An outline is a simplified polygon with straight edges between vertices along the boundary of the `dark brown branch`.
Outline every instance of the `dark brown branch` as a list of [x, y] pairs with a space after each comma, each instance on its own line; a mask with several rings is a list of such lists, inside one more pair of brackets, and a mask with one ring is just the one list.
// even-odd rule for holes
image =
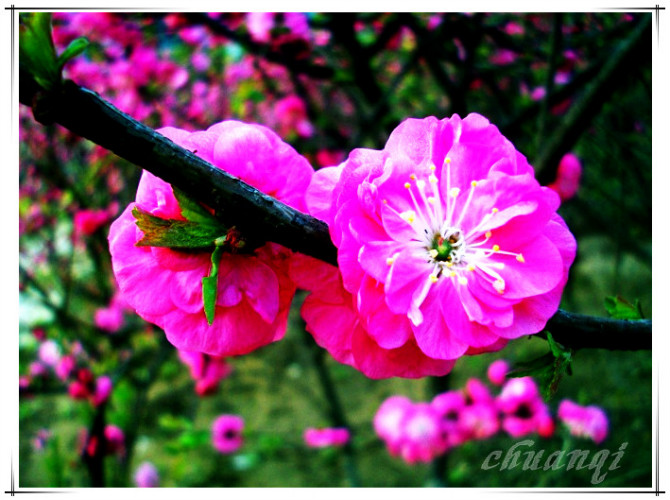
[[[260, 242], [271, 241], [331, 263], [336, 264], [336, 252], [330, 239], [327, 227], [323, 222], [289, 207], [212, 165], [120, 111], [93, 92], [68, 81], [55, 93], [49, 96], [38, 93], [21, 92], [20, 99], [23, 104], [33, 105], [33, 111], [37, 121], [58, 123], [73, 132], [94, 142], [174, 185], [213, 208], [225, 224], [236, 226], [248, 240]], [[22, 91], [34, 88], [29, 76], [21, 73]]]
[[546, 328], [552, 335], [556, 341], [568, 347], [577, 348], [602, 348], [610, 350], [650, 350], [652, 346], [652, 320], [620, 320], [608, 318], [596, 317], [559, 310], [548, 322]]
[[[52, 95], [43, 94], [30, 75], [20, 74], [20, 102], [32, 106], [35, 117], [43, 123], [59, 123], [73, 132], [94, 142], [154, 174], [215, 209], [225, 223], [237, 226], [252, 241], [272, 241], [335, 265], [337, 252], [331, 240], [325, 223], [291, 208], [208, 163], [120, 111], [93, 92], [68, 81]], [[587, 347], [614, 350], [651, 349], [651, 321], [622, 321], [578, 315], [560, 311], [549, 322], [548, 327], [557, 341], [571, 348]]]

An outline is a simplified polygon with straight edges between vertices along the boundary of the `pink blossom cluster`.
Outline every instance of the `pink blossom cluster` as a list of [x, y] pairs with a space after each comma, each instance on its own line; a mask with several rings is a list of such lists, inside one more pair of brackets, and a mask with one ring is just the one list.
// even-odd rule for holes
[[37, 358], [28, 365], [28, 373], [19, 377], [19, 383], [21, 391], [28, 394], [31, 388], [48, 383], [54, 378], [61, 382], [66, 382], [75, 368], [77, 363], [76, 359], [81, 353], [81, 346], [76, 342], [67, 354], [63, 354], [61, 344], [53, 339], [49, 339], [44, 329], [40, 327], [36, 327], [32, 331], [34, 337], [38, 340], [39, 344], [37, 351]]
[[144, 171], [135, 200], [111, 226], [109, 238], [113, 269], [123, 298], [140, 316], [164, 329], [168, 338], [177, 348], [221, 357], [246, 353], [283, 337], [288, 312], [296, 287], [310, 291], [301, 311], [309, 333], [340, 362], [353, 366], [371, 378], [445, 375], [461, 356], [499, 350], [511, 339], [539, 332], [557, 309], [576, 250], [575, 240], [556, 211], [560, 199], [553, 190], [539, 186], [525, 158], [483, 116], [472, 114], [467, 117], [408, 119], [395, 129], [383, 150], [355, 149], [342, 164], [313, 172], [307, 160], [266, 127], [227, 120], [198, 133], [167, 127], [159, 131], [207, 161], [285, 203], [325, 221], [338, 251], [338, 268], [269, 243], [250, 252], [230, 246], [221, 257], [213, 322], [206, 319], [201, 281], [211, 270], [211, 250], [176, 250], [159, 246], [137, 246], [144, 234], [135, 223], [133, 211], [140, 209], [162, 219], [186, 220], [170, 185]]
[[[543, 400], [537, 385], [531, 377], [507, 378], [508, 365], [503, 359], [489, 365], [488, 375], [490, 383], [501, 387], [499, 394], [494, 395], [485, 383], [475, 378], [470, 378], [462, 389], [448, 391], [437, 395], [429, 402], [413, 402], [405, 396], [395, 395], [388, 398], [378, 408], [373, 421], [375, 432], [385, 443], [390, 454], [401, 458], [409, 464], [429, 462], [452, 449], [474, 440], [484, 440], [492, 437], [502, 431], [515, 438], [536, 434], [543, 438], [551, 437], [555, 431], [555, 423], [548, 406]], [[559, 404], [558, 419], [564, 422], [573, 435], [591, 438], [596, 443], [602, 442], [607, 434], [607, 418], [603, 410], [595, 406], [581, 407], [565, 399]]]

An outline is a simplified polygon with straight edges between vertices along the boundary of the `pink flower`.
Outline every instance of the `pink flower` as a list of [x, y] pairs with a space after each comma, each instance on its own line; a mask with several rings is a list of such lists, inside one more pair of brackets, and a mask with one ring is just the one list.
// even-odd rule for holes
[[113, 297], [108, 307], [104, 308], [99, 308], [95, 311], [94, 318], [94, 322], [97, 327], [110, 333], [115, 333], [124, 325], [124, 311], [130, 308], [129, 307], [118, 292]]
[[498, 415], [498, 411], [493, 401], [484, 403], [482, 402], [476, 402], [465, 406], [461, 412], [460, 421], [461, 425], [469, 439], [481, 440], [486, 439], [496, 434], [500, 428], [500, 423]]
[[243, 439], [241, 434], [244, 426], [244, 421], [240, 416], [234, 415], [220, 415], [214, 422], [212, 426], [212, 442], [215, 449], [223, 454], [231, 454], [238, 450], [243, 445]]
[[395, 395], [388, 398], [382, 403], [376, 413], [373, 420], [373, 424], [376, 434], [385, 442], [390, 453], [395, 456], [399, 455], [403, 436], [402, 422], [413, 404], [407, 397]]
[[35, 437], [32, 441], [33, 447], [36, 451], [42, 451], [46, 447], [48, 440], [52, 437], [52, 433], [47, 429], [40, 429], [37, 433]]
[[580, 186], [580, 182], [582, 173], [582, 166], [578, 157], [572, 153], [567, 153], [561, 159], [558, 166], [556, 180], [548, 186], [559, 194], [561, 201], [565, 201], [575, 196]]
[[[575, 240], [556, 211], [560, 201], [554, 192], [538, 184], [525, 158], [483, 116], [472, 114], [463, 119], [456, 115], [449, 119], [408, 119], [395, 129], [383, 150], [356, 149], [340, 166], [320, 169], [314, 176], [306, 197], [310, 213], [328, 224], [338, 255], [342, 291], [336, 277], [326, 275], [318, 282], [297, 284], [313, 291], [302, 310], [310, 332], [338, 361], [349, 363], [371, 376], [359, 361], [376, 353], [376, 376], [417, 376], [446, 373], [451, 367], [439, 362], [453, 361], [464, 355], [500, 349], [507, 340], [541, 331], [549, 318], [556, 312], [576, 249]], [[404, 369], [386, 369], [387, 359], [402, 365]]]
[[274, 25], [274, 18], [275, 14], [271, 12], [251, 12], [246, 14], [246, 20], [247, 28], [251, 36], [255, 41], [265, 43], [269, 42], [271, 37], [271, 31]]
[[367, 307], [370, 315], [367, 321], [362, 320], [357, 310], [355, 297], [344, 289], [341, 275], [338, 268], [306, 256], [296, 255], [291, 263], [291, 276], [298, 286], [311, 292], [304, 301], [301, 312], [306, 324], [306, 329], [314, 338], [317, 344], [328, 351], [337, 361], [354, 367], [370, 378], [377, 379], [397, 376], [411, 378], [416, 378], [430, 375], [439, 376], [448, 373], [455, 362], [451, 360], [440, 360], [429, 358], [418, 348], [414, 339], [410, 338], [403, 345], [389, 348], [382, 344], [378, 344], [370, 332], [376, 327], [384, 328], [393, 319], [392, 315], [379, 308], [379, 303]]
[[548, 408], [542, 399], [536, 384], [530, 376], [520, 378], [514, 378], [505, 383], [501, 392], [497, 399], [497, 405], [503, 415], [502, 428], [513, 437], [521, 437], [533, 433], [537, 433], [543, 437], [548, 437], [554, 433], [554, 424]]
[[394, 456], [399, 456], [408, 463], [427, 462], [446, 451], [448, 447], [442, 423], [440, 411], [433, 404], [423, 403], [413, 403], [403, 396], [391, 396], [379, 408], [374, 418], [373, 425], [378, 436], [385, 441], [389, 453]]
[[69, 376], [74, 369], [76, 365], [76, 361], [73, 355], [66, 355], [61, 358], [58, 363], [54, 368], [55, 373], [60, 380], [65, 381]]
[[106, 402], [109, 397], [111, 393], [113, 388], [113, 384], [111, 378], [107, 376], [100, 376], [95, 381], [95, 388], [93, 393], [91, 396], [91, 402], [94, 406], [98, 406]]
[[100, 308], [95, 311], [94, 322], [97, 327], [111, 333], [118, 331], [123, 324], [123, 314], [120, 309], [111, 307]]
[[509, 365], [505, 360], [499, 359], [490, 364], [488, 368], [487, 375], [491, 383], [497, 386], [501, 386], [504, 382], [506, 380], [506, 376], [509, 371]]
[[41, 362], [50, 367], [55, 367], [59, 362], [61, 358], [60, 348], [58, 344], [53, 340], [46, 340], [42, 342], [39, 348], [38, 355]]
[[429, 403], [416, 403], [410, 407], [405, 414], [401, 424], [402, 428], [402, 437], [400, 445], [400, 456], [408, 463], [413, 464], [419, 462], [427, 463], [445, 452], [447, 448], [442, 431], [440, 419], [436, 410]]
[[[276, 244], [268, 243], [252, 252], [224, 253], [219, 265], [217, 298], [213, 324], [209, 325], [204, 312], [201, 279], [209, 275], [211, 264], [211, 251], [177, 251], [167, 248], [136, 246], [142, 235], [131, 212], [135, 205], [161, 218], [184, 219], [170, 185], [145, 171], [139, 183], [136, 199], [111, 226], [109, 238], [113, 269], [123, 298], [140, 316], [164, 329], [168, 340], [180, 349], [202, 352], [217, 356], [241, 355], [282, 338], [285, 332], [288, 314], [295, 287], [287, 275], [291, 252]], [[160, 132], [205, 160], [297, 209], [305, 211], [304, 194], [313, 173], [308, 161], [266, 127], [225, 120], [201, 132], [189, 132], [174, 128], [163, 128]]]
[[29, 374], [30, 378], [46, 377], [48, 372], [48, 366], [43, 363], [39, 361], [32, 361], [29, 366]]
[[342, 446], [349, 442], [350, 436], [349, 430], [345, 428], [324, 428], [320, 429], [314, 428], [309, 428], [305, 430], [303, 437], [307, 446], [314, 448], [321, 448], [335, 446]]
[[594, 406], [581, 406], [569, 400], [563, 400], [560, 404], [558, 410], [558, 418], [566, 424], [572, 435], [576, 436], [589, 438], [599, 445], [607, 436], [608, 432], [608, 420], [606, 414], [601, 408]]
[[462, 444], [470, 439], [470, 432], [465, 426], [462, 420], [463, 412], [467, 405], [466, 398], [462, 391], [451, 390], [437, 395], [433, 398], [431, 404], [438, 412], [441, 422], [443, 437], [449, 449]]
[[84, 209], [77, 212], [74, 217], [74, 229], [75, 235], [83, 235], [88, 236], [93, 234], [110, 220], [112, 216], [107, 209]]
[[135, 483], [138, 487], [144, 488], [149, 487], [157, 487], [159, 484], [159, 476], [158, 472], [156, 468], [152, 463], [148, 462], [143, 462], [136, 470], [134, 477]]
[[299, 96], [293, 94], [285, 97], [279, 100], [275, 103], [274, 110], [276, 116], [279, 121], [279, 131], [280, 135], [285, 137], [296, 132], [299, 137], [309, 137], [313, 135], [313, 127], [307, 116], [307, 111], [305, 103]]
[[342, 162], [345, 158], [344, 152], [324, 149], [320, 149], [316, 154], [316, 161], [318, 165], [322, 167], [331, 166], [335, 166]]
[[105, 451], [109, 454], [114, 455], [125, 455], [125, 436], [122, 430], [117, 426], [109, 424], [110, 425], [105, 426], [104, 433], [107, 446]]
[[232, 367], [226, 362], [224, 358], [216, 357], [197, 352], [192, 352], [180, 350], [178, 353], [180, 360], [189, 367], [191, 375], [196, 383], [195, 388], [197, 395], [202, 396], [212, 394], [217, 390], [220, 380], [228, 376], [232, 371]]

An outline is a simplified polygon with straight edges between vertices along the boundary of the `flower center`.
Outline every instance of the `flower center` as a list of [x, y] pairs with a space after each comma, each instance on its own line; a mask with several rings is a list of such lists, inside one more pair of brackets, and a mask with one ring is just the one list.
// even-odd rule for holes
[[450, 263], [459, 263], [465, 250], [464, 246], [465, 242], [462, 233], [459, 229], [452, 228], [448, 228], [444, 233], [438, 232], [433, 236], [432, 241], [427, 248], [429, 254], [433, 262]]
[[[441, 184], [435, 173], [437, 169], [434, 163], [428, 166], [427, 172], [412, 173], [403, 185], [411, 201], [411, 208], [396, 213], [414, 228], [416, 235], [409, 242], [417, 251], [416, 256], [423, 259], [426, 251], [429, 257], [425, 260], [433, 268], [428, 276], [431, 283], [437, 283], [440, 278], [452, 279], [460, 285], [467, 285], [468, 279], [467, 274], [477, 271], [479, 278], [487, 282], [492, 289], [501, 294], [505, 293], [506, 283], [499, 272], [505, 268], [505, 261], [511, 257], [522, 263], [526, 262], [522, 254], [503, 250], [491, 241], [493, 237], [492, 230], [483, 230], [500, 211], [495, 206], [485, 213], [478, 222], [467, 221], [466, 215], [471, 209], [472, 203], [478, 203], [478, 186], [481, 181], [472, 180], [467, 188], [451, 187], [451, 161], [448, 157], [444, 159], [443, 180]], [[389, 266], [393, 265], [399, 254], [397, 253], [388, 257], [386, 261]], [[383, 199], [381, 203], [388, 204], [388, 200]]]

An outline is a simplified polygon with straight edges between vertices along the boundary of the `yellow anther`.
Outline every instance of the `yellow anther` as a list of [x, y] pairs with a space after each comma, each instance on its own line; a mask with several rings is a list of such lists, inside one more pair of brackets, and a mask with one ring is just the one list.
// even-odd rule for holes
[[449, 268], [453, 267], [453, 263], [452, 262], [448, 262], [447, 261], [446, 266]]
[[388, 200], [384, 199], [382, 201], [383, 204], [387, 204], [388, 202]]
[[436, 283], [438, 281], [438, 277], [434, 274], [430, 274], [429, 277], [431, 283]]
[[438, 255], [438, 251], [436, 249], [432, 249], [430, 251], [429, 249], [429, 254], [434, 260]]
[[498, 252], [500, 250], [500, 246], [496, 244], [492, 247], [493, 252]]
[[436, 166], [432, 164], [429, 166], [429, 170], [432, 172], [434, 172], [436, 170]]
[[467, 272], [468, 271], [474, 271], [475, 269], [475, 267], [471, 264], [466, 267]]
[[444, 163], [448, 163], [447, 164], [451, 163], [451, 159], [449, 157], [445, 157]]
[[387, 265], [391, 266], [395, 262], [395, 258], [393, 257], [389, 257], [391, 258], [387, 258], [386, 261]]
[[504, 280], [500, 279], [497, 279], [493, 284], [494, 289], [498, 292], [498, 293], [503, 294], [505, 290], [505, 284]]
[[425, 181], [420, 179], [416, 181], [416, 184], [419, 189], [424, 189], [425, 187]]
[[403, 219], [410, 223], [410, 224], [414, 222], [416, 215], [416, 213], [412, 210], [407, 210], [409, 211], [402, 212], [400, 215]]
[[496, 208], [494, 208], [490, 211], [494, 214], [499, 212], [500, 211]]
[[516, 255], [516, 260], [521, 263], [525, 263], [525, 260], [522, 254], [520, 253]]
[[413, 172], [410, 176], [410, 180], [416, 180], [416, 176]]
[[449, 275], [450, 277], [454, 277], [458, 274], [454, 271], [450, 271]]
[[450, 196], [454, 198], [458, 196], [460, 192], [460, 189], [456, 187], [450, 190]]
[[435, 204], [436, 200], [433, 196], [427, 198], [428, 203], [433, 204]]
[[471, 183], [472, 188], [473, 187], [476, 187], [478, 183], [478, 182], [473, 180]]
[[404, 185], [405, 188], [408, 189], [412, 186], [411, 185], [409, 182], [406, 182]]
[[438, 181], [437, 177], [433, 174], [432, 173], [429, 177], [429, 182], [432, 184], [436, 184]]
[[487, 231], [485, 234], [486, 239], [487, 238], [491, 238], [492, 234], [492, 232], [491, 231]]
[[466, 285], [468, 283], [468, 279], [466, 277], [462, 276], [461, 275], [458, 279], [458, 283], [462, 285]]

